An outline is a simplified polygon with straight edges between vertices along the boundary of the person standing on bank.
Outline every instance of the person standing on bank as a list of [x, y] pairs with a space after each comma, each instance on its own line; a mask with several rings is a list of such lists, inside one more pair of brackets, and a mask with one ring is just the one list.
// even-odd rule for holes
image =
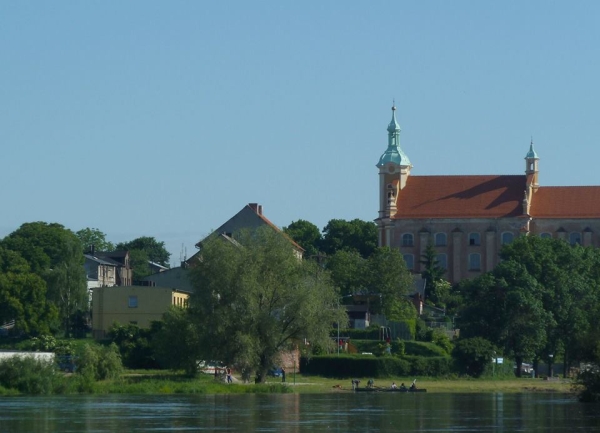
[[286, 382], [286, 372], [284, 367], [281, 367], [282, 377], [282, 382]]

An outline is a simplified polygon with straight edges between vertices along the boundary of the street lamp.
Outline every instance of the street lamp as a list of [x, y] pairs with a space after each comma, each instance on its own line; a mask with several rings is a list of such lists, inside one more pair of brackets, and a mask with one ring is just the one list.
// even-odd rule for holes
[[549, 373], [548, 375], [550, 378], [553, 377], [553, 354], [549, 354]]

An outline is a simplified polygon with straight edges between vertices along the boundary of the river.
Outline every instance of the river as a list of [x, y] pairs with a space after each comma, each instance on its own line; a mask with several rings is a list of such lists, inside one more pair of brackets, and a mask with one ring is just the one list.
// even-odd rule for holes
[[212, 395], [112, 395], [32, 397], [0, 397], [0, 433], [73, 432], [100, 433], [107, 432], [363, 432], [580, 432], [600, 431], [600, 405], [579, 403], [571, 396], [563, 394], [455, 394], [361, 393], [342, 392], [329, 394]]

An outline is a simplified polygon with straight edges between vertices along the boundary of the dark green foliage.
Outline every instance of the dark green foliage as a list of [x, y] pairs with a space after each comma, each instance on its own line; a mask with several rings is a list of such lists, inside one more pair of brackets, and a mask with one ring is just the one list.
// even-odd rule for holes
[[426, 357], [437, 356], [441, 356], [448, 355], [444, 349], [433, 343], [426, 342], [412, 341], [404, 341], [405, 349], [405, 353], [408, 355], [422, 356]]
[[433, 245], [434, 244], [429, 243], [421, 257], [420, 263], [424, 265], [424, 269], [421, 275], [426, 280], [426, 286], [425, 299], [429, 301], [434, 305], [443, 306], [443, 301], [445, 293], [439, 293], [436, 289], [437, 285], [435, 284], [442, 278], [446, 271], [439, 264], [437, 257], [437, 251]]
[[[204, 346], [201, 341], [201, 333], [195, 324], [193, 314], [187, 309], [172, 307], [168, 312], [163, 315], [163, 320], [159, 323], [155, 323], [153, 327], [155, 329], [152, 340], [152, 346], [158, 363], [164, 368], [184, 370], [187, 376], [193, 377], [198, 374], [198, 362], [202, 360], [212, 360], [210, 353], [209, 348]], [[175, 352], [178, 356], [172, 356]]]
[[283, 228], [284, 233], [286, 234], [302, 247], [305, 251], [304, 256], [305, 259], [315, 258], [319, 253], [319, 249], [321, 241], [321, 234], [317, 226], [305, 220], [301, 219], [297, 221], [293, 221], [289, 226]]
[[131, 369], [155, 369], [160, 367], [156, 360], [152, 346], [153, 329], [141, 329], [136, 325], [131, 324], [124, 326], [115, 324], [109, 331], [109, 336], [119, 349], [122, 360], [124, 366]]
[[14, 389], [26, 394], [49, 394], [61, 392], [64, 388], [64, 376], [58, 372], [53, 362], [41, 360], [37, 360], [31, 356], [15, 356], [0, 361], [0, 386], [9, 389]]
[[[18, 229], [2, 240], [1, 245], [5, 248], [19, 253], [28, 263], [32, 272], [44, 279], [47, 285], [46, 297], [58, 310], [61, 325], [67, 336], [71, 333], [71, 317], [77, 310], [88, 311], [88, 297], [86, 277], [83, 265], [84, 261], [81, 242], [73, 232], [56, 223], [34, 222], [24, 224]], [[48, 319], [44, 321], [47, 326], [51, 326]]]
[[47, 284], [41, 276], [32, 272], [28, 263], [17, 252], [6, 249], [0, 245], [0, 325], [15, 320], [15, 326], [12, 330], [13, 334], [48, 334], [58, 324], [58, 308], [52, 303], [47, 300]]
[[145, 237], [140, 237], [128, 242], [122, 242], [116, 245], [116, 250], [127, 250], [131, 252], [136, 251], [142, 251], [146, 253], [147, 259], [151, 261], [167, 267], [169, 266], [170, 253], [166, 250], [164, 242], [159, 242], [153, 237], [143, 236]]
[[339, 356], [316, 356], [309, 359], [301, 357], [300, 370], [302, 374], [320, 375], [325, 377], [346, 378], [362, 378], [366, 377], [381, 378], [396, 376], [445, 376], [452, 373], [453, 364], [451, 357], [430, 357], [408, 356], [404, 357], [388, 356], [379, 357], [367, 355], [341, 355]]
[[576, 388], [578, 392], [578, 397], [581, 402], [596, 402], [600, 401], [600, 370], [596, 368], [589, 368], [579, 372], [576, 379]]
[[363, 258], [367, 258], [374, 252], [377, 247], [377, 227], [375, 223], [363, 221], [359, 219], [349, 221], [338, 219], [331, 219], [323, 230], [323, 235], [321, 251], [328, 255], [331, 255], [341, 250], [358, 252]]
[[481, 376], [487, 366], [491, 363], [497, 352], [496, 347], [490, 342], [480, 337], [459, 339], [455, 345], [452, 355], [456, 362], [458, 370], [462, 373], [475, 377]]

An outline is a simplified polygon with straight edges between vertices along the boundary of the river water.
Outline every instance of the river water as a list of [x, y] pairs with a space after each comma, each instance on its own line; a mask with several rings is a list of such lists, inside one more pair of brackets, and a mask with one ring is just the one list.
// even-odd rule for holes
[[374, 394], [342, 392], [329, 394], [225, 395], [183, 395], [135, 396], [130, 395], [26, 397], [0, 397], [0, 433], [71, 432], [102, 433], [107, 432], [364, 432], [578, 432], [600, 431], [600, 405], [578, 403], [572, 396], [561, 394], [492, 394], [378, 393]]

